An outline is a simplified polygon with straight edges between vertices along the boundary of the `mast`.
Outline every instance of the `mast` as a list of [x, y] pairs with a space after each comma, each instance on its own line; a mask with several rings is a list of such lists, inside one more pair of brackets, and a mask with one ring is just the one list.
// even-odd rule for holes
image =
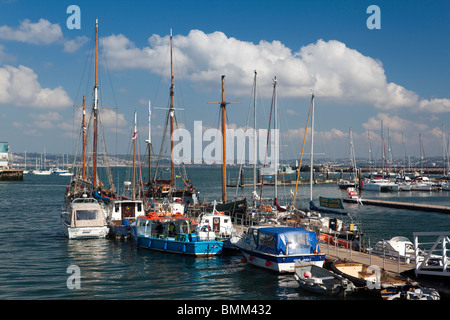
[[278, 144], [277, 123], [277, 93], [276, 88], [277, 82], [276, 75], [273, 80], [274, 92], [274, 130], [275, 134], [274, 157], [274, 172], [275, 170], [274, 176], [275, 192], [274, 196], [276, 200], [277, 198], [277, 193], [278, 173]]
[[174, 81], [173, 70], [173, 56], [172, 35], [172, 30], [170, 30], [170, 45], [171, 67], [171, 79], [170, 94], [171, 102], [169, 110], [170, 122], [170, 127], [171, 149], [171, 186], [172, 190], [174, 190], [175, 184], [175, 173], [173, 157], [173, 150], [174, 144], [173, 140], [174, 122], [174, 86], [173, 79]]
[[137, 114], [135, 110], [134, 115], [134, 127], [133, 142], [133, 159], [132, 178], [132, 200], [135, 200], [136, 191], [135, 182], [136, 159], [136, 153], [137, 133]]
[[257, 156], [257, 141], [256, 122], [256, 95], [257, 97], [256, 90], [257, 90], [256, 83], [256, 79], [257, 73], [255, 69], [254, 71], [254, 154], [253, 173], [253, 191], [256, 192], [256, 184], [257, 170], [256, 165], [257, 167], [257, 160], [256, 162]]
[[313, 190], [314, 171], [313, 167], [314, 151], [314, 94], [312, 94], [312, 102], [311, 121], [311, 155], [310, 174], [310, 201], [314, 200], [313, 199]]
[[148, 144], [149, 156], [148, 160], [149, 166], [149, 184], [151, 180], [151, 143], [152, 145], [151, 138], [151, 103], [149, 100], [149, 121], [148, 136], [148, 140], [146, 140], [144, 141]]
[[[226, 117], [226, 105], [229, 104], [239, 104], [239, 102], [226, 102], [225, 99], [225, 75], [222, 75], [221, 79], [222, 83], [222, 101], [220, 102], [220, 106], [222, 110], [222, 166], [222, 201], [225, 202], [227, 201], [226, 182], [226, 125], [225, 121]], [[216, 102], [208, 102], [211, 103], [218, 103]]]
[[83, 105], [82, 128], [82, 153], [82, 178], [84, 182], [86, 175], [86, 167], [85, 163], [86, 157], [86, 131], [85, 118], [86, 114], [85, 105], [85, 96], [83, 96]]
[[96, 188], [97, 184], [97, 151], [98, 131], [97, 133], [98, 127], [98, 86], [97, 82], [98, 78], [98, 19], [96, 19], [96, 29], [95, 52], [95, 74], [94, 97], [93, 106], [94, 128], [93, 154], [93, 187]]

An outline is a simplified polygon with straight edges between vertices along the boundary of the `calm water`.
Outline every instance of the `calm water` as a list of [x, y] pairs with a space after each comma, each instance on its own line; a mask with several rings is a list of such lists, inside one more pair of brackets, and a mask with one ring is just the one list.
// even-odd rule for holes
[[[300, 290], [292, 275], [279, 275], [241, 263], [241, 256], [224, 256], [205, 259], [187, 257], [150, 251], [136, 247], [129, 241], [104, 239], [100, 240], [70, 241], [63, 237], [59, 221], [65, 188], [69, 177], [26, 175], [22, 182], [0, 182], [0, 300], [43, 299], [47, 300], [62, 299], [158, 299], [171, 300], [178, 299], [211, 300], [215, 299], [236, 300], [317, 300], [325, 298]], [[353, 219], [361, 223], [363, 231], [373, 244], [382, 238], [387, 239], [399, 235], [406, 236], [412, 240], [412, 233], [418, 231], [450, 231], [450, 216], [445, 214], [382, 208], [383, 207], [349, 205], [348, 209]], [[220, 169], [194, 168], [189, 170], [191, 179], [207, 200], [220, 199]], [[392, 194], [372, 193], [370, 198], [381, 197], [395, 200], [450, 205], [450, 192], [418, 193], [405, 192]], [[70, 275], [67, 271], [68, 266], [79, 266], [81, 273], [81, 288], [69, 290], [66, 282]], [[340, 196], [341, 192], [336, 185], [317, 185], [314, 189], [316, 195]], [[309, 186], [302, 186], [298, 192], [299, 203], [306, 205], [309, 194]], [[124, 180], [124, 169], [115, 169], [114, 177], [119, 183]], [[279, 197], [283, 199], [294, 186], [278, 188]], [[265, 186], [264, 195], [268, 197], [273, 194], [273, 187]], [[250, 195], [251, 188], [239, 189], [239, 194]], [[233, 198], [236, 189], [228, 188], [228, 198]], [[252, 169], [246, 169], [249, 177]], [[230, 170], [230, 174], [234, 174], [236, 170]]]

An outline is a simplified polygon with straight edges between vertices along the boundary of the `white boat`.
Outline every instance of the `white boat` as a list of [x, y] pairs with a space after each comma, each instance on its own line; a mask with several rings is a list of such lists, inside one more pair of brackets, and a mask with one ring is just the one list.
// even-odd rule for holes
[[67, 207], [67, 209], [62, 213], [60, 218], [64, 235], [70, 239], [106, 238], [109, 229], [105, 218], [105, 211], [103, 207], [96, 199], [84, 197], [74, 199]]
[[434, 191], [438, 190], [438, 187], [430, 181], [428, 177], [416, 177], [411, 184], [411, 191]]
[[373, 178], [375, 179], [371, 179], [363, 181], [362, 186], [362, 190], [369, 191], [375, 191], [384, 192], [397, 191], [399, 190], [399, 186], [395, 183], [388, 180], [389, 179]]
[[318, 293], [332, 296], [341, 295], [346, 295], [354, 292], [355, 288], [354, 283], [343, 277], [338, 275], [333, 272], [318, 266], [310, 264], [302, 265], [304, 264], [296, 264], [294, 277], [300, 287], [306, 290]]
[[142, 200], [119, 200], [113, 199], [110, 204], [111, 207], [109, 211], [109, 215], [107, 221], [109, 228], [109, 234], [116, 237], [131, 237], [131, 225], [137, 218], [137, 217], [145, 215], [145, 209], [144, 204]]
[[379, 255], [384, 255], [387, 257], [391, 257], [396, 259], [399, 257], [404, 260], [410, 262], [408, 261], [414, 260], [415, 254], [414, 249], [414, 245], [408, 238], [401, 236], [397, 236], [385, 241], [383, 240], [376, 243], [372, 249], [372, 253]]
[[51, 175], [52, 173], [52, 171], [50, 170], [37, 170], [33, 171], [33, 174], [38, 175]]
[[318, 241], [315, 232], [299, 228], [283, 226], [266, 226], [261, 225], [249, 227], [247, 233], [240, 237], [234, 237], [230, 240], [243, 254], [247, 263], [266, 269], [281, 273], [291, 273], [295, 272], [295, 264], [313, 264], [322, 267], [325, 259], [325, 254], [320, 252]]
[[229, 250], [233, 250], [237, 249], [231, 242], [231, 238], [236, 235], [236, 231], [233, 225], [231, 217], [228, 215], [224, 214], [224, 212], [215, 210], [215, 206], [213, 211], [208, 213], [204, 213], [199, 216], [199, 221], [197, 229], [204, 232], [208, 232], [212, 231], [224, 244], [223, 248]]

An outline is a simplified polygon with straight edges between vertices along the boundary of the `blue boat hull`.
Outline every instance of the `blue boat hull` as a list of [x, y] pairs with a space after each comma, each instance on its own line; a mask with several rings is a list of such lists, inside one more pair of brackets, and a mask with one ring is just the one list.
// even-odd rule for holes
[[183, 241], [177, 240], [170, 238], [162, 239], [143, 236], [138, 235], [134, 237], [136, 244], [140, 247], [153, 250], [166, 252], [186, 255], [200, 257], [206, 257], [218, 255], [222, 253], [223, 243], [219, 241]]

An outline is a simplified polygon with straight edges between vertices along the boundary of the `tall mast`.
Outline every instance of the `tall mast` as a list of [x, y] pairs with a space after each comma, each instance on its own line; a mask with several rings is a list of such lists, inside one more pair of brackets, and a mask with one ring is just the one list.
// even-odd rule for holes
[[83, 144], [82, 149], [83, 147], [82, 154], [82, 177], [83, 181], [85, 180], [86, 176], [86, 167], [85, 163], [86, 159], [86, 131], [85, 118], [86, 114], [85, 105], [85, 96], [83, 96], [83, 107], [82, 126], [82, 132], [83, 130], [82, 138], [82, 142]]
[[[222, 110], [222, 201], [225, 202], [227, 201], [226, 182], [226, 125], [225, 121], [226, 117], [226, 105], [229, 104], [239, 104], [239, 102], [226, 102], [225, 99], [225, 75], [222, 75], [221, 79], [222, 83], [222, 101], [220, 102], [220, 106]], [[211, 102], [209, 103], [213, 103], [215, 102]]]
[[145, 143], [146, 141], [148, 145], [149, 155], [148, 161], [149, 165], [149, 184], [151, 180], [151, 143], [152, 145], [151, 138], [151, 103], [149, 100], [149, 117], [148, 140], [145, 140]]
[[93, 106], [94, 126], [94, 130], [93, 153], [93, 187], [96, 188], [97, 184], [97, 143], [98, 137], [97, 139], [98, 133], [97, 131], [98, 127], [98, 86], [97, 82], [98, 78], [98, 19], [96, 19], [96, 24], [95, 57], [95, 74], [94, 97]]
[[275, 76], [273, 80], [274, 90], [274, 131], [275, 135], [274, 156], [274, 168], [275, 174], [274, 172], [275, 193], [275, 199], [277, 199], [277, 193], [278, 173], [278, 144], [277, 123], [277, 92], [276, 90], [277, 80]]
[[255, 69], [254, 72], [254, 150], [253, 155], [254, 153], [253, 173], [253, 191], [256, 192], [256, 182], [257, 168], [256, 170], [257, 162], [257, 140], [256, 121], [256, 100], [257, 94], [256, 89], [257, 91], [256, 80], [257, 73]]
[[313, 164], [314, 154], [314, 94], [312, 94], [312, 102], [311, 121], [311, 155], [310, 174], [310, 201], [312, 201], [313, 196], [312, 185], [313, 187], [314, 173], [314, 168]]
[[174, 84], [173, 79], [174, 81], [173, 70], [173, 56], [172, 35], [172, 30], [170, 30], [170, 44], [171, 66], [171, 79], [170, 94], [171, 102], [169, 111], [170, 121], [170, 127], [171, 149], [171, 186], [172, 190], [174, 189], [175, 185], [175, 173], [173, 157], [173, 149], [174, 145], [173, 141], [173, 137], [172, 137], [174, 129]]
[[136, 191], [135, 182], [135, 175], [136, 175], [135, 171], [136, 163], [136, 155], [137, 131], [137, 114], [135, 110], [134, 115], [134, 121], [133, 146], [133, 159], [132, 178], [132, 200], [135, 200]]

